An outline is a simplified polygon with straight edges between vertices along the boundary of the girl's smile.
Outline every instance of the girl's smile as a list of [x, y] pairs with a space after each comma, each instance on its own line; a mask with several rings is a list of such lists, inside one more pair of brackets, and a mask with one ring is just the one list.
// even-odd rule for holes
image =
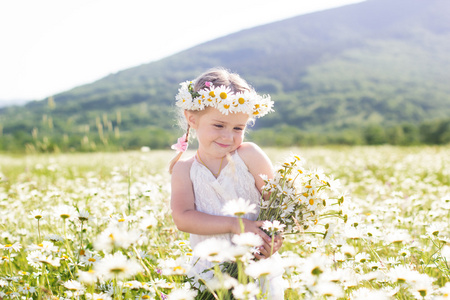
[[217, 108], [208, 107], [205, 111], [200, 113], [194, 112], [195, 113], [189, 112], [186, 115], [188, 121], [191, 127], [196, 130], [196, 134], [199, 144], [198, 150], [201, 155], [202, 160], [213, 170], [217, 169], [223, 157], [237, 149], [243, 141], [246, 127], [250, 115], [242, 113], [231, 113], [227, 115], [222, 114]]

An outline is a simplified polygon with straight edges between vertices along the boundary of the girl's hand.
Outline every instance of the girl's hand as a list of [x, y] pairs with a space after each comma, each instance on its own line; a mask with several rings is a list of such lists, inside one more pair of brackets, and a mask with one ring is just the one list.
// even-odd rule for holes
[[274, 241], [273, 243], [273, 252], [271, 252], [272, 246], [272, 244], [264, 242], [264, 244], [258, 248], [258, 249], [260, 253], [255, 253], [254, 256], [258, 259], [264, 259], [270, 257], [272, 254], [277, 252], [282, 246], [283, 242], [283, 238], [281, 234], [276, 234], [278, 235], [273, 236]]
[[[271, 243], [271, 239], [260, 227], [262, 226], [263, 222], [264, 221], [253, 221], [243, 218], [242, 219], [244, 226], [244, 232], [251, 232], [258, 235], [262, 238], [264, 243], [270, 244]], [[239, 234], [243, 233], [241, 229], [241, 226], [238, 218], [236, 218], [236, 221], [231, 231], [234, 234]]]
[[[255, 257], [258, 259], [262, 259], [270, 257], [274, 253], [278, 251], [282, 247], [283, 239], [281, 234], [274, 235], [273, 247], [273, 251], [271, 254], [272, 246], [272, 238], [263, 231], [260, 227], [262, 227], [264, 221], [251, 221], [247, 219], [243, 218], [242, 219], [244, 226], [244, 232], [252, 232], [260, 236], [263, 241], [263, 245], [258, 248], [260, 252], [258, 255], [256, 252]], [[231, 233], [238, 234], [242, 233], [239, 221], [240, 220], [236, 219], [237, 222]]]

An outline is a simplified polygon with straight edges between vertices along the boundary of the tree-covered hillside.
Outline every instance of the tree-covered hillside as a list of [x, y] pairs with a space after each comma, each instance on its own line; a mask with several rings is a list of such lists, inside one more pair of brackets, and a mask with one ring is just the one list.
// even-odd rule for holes
[[275, 102], [275, 112], [258, 121], [248, 137], [265, 145], [321, 144], [326, 143], [373, 144], [382, 143], [405, 144], [450, 142], [450, 28], [450, 2], [443, 0], [369, 0], [361, 3], [301, 16], [235, 33], [197, 46], [159, 61], [122, 71], [90, 84], [20, 107], [8, 107], [0, 110], [0, 122], [3, 134], [0, 140], [0, 148], [6, 150], [21, 150], [27, 144], [30, 149], [51, 150], [56, 147], [63, 150], [78, 149], [82, 150], [132, 148], [148, 145], [155, 148], [168, 147], [180, 133], [175, 126], [174, 99], [179, 82], [193, 78], [210, 67], [221, 66], [241, 74], [261, 93], [270, 93]]

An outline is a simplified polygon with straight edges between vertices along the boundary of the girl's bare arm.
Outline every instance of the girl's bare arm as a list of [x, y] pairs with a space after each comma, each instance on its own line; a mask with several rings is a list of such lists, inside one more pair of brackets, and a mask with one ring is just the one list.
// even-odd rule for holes
[[[237, 234], [241, 233], [238, 219], [234, 217], [220, 216], [212, 215], [197, 211], [195, 208], [194, 195], [192, 184], [189, 173], [192, 159], [187, 161], [180, 161], [173, 167], [171, 186], [172, 184], [171, 206], [173, 219], [178, 229], [185, 232], [202, 235], [207, 235], [231, 233]], [[252, 232], [261, 236], [266, 242], [270, 242], [270, 237], [261, 230], [262, 221], [252, 221], [244, 219], [245, 232]]]

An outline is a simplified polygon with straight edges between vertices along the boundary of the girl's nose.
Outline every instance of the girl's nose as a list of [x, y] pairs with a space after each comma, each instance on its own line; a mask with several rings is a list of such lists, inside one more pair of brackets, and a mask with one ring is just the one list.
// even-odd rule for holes
[[226, 131], [224, 132], [223, 133], [222, 138], [227, 141], [232, 140], [233, 140], [233, 133], [231, 132]]

